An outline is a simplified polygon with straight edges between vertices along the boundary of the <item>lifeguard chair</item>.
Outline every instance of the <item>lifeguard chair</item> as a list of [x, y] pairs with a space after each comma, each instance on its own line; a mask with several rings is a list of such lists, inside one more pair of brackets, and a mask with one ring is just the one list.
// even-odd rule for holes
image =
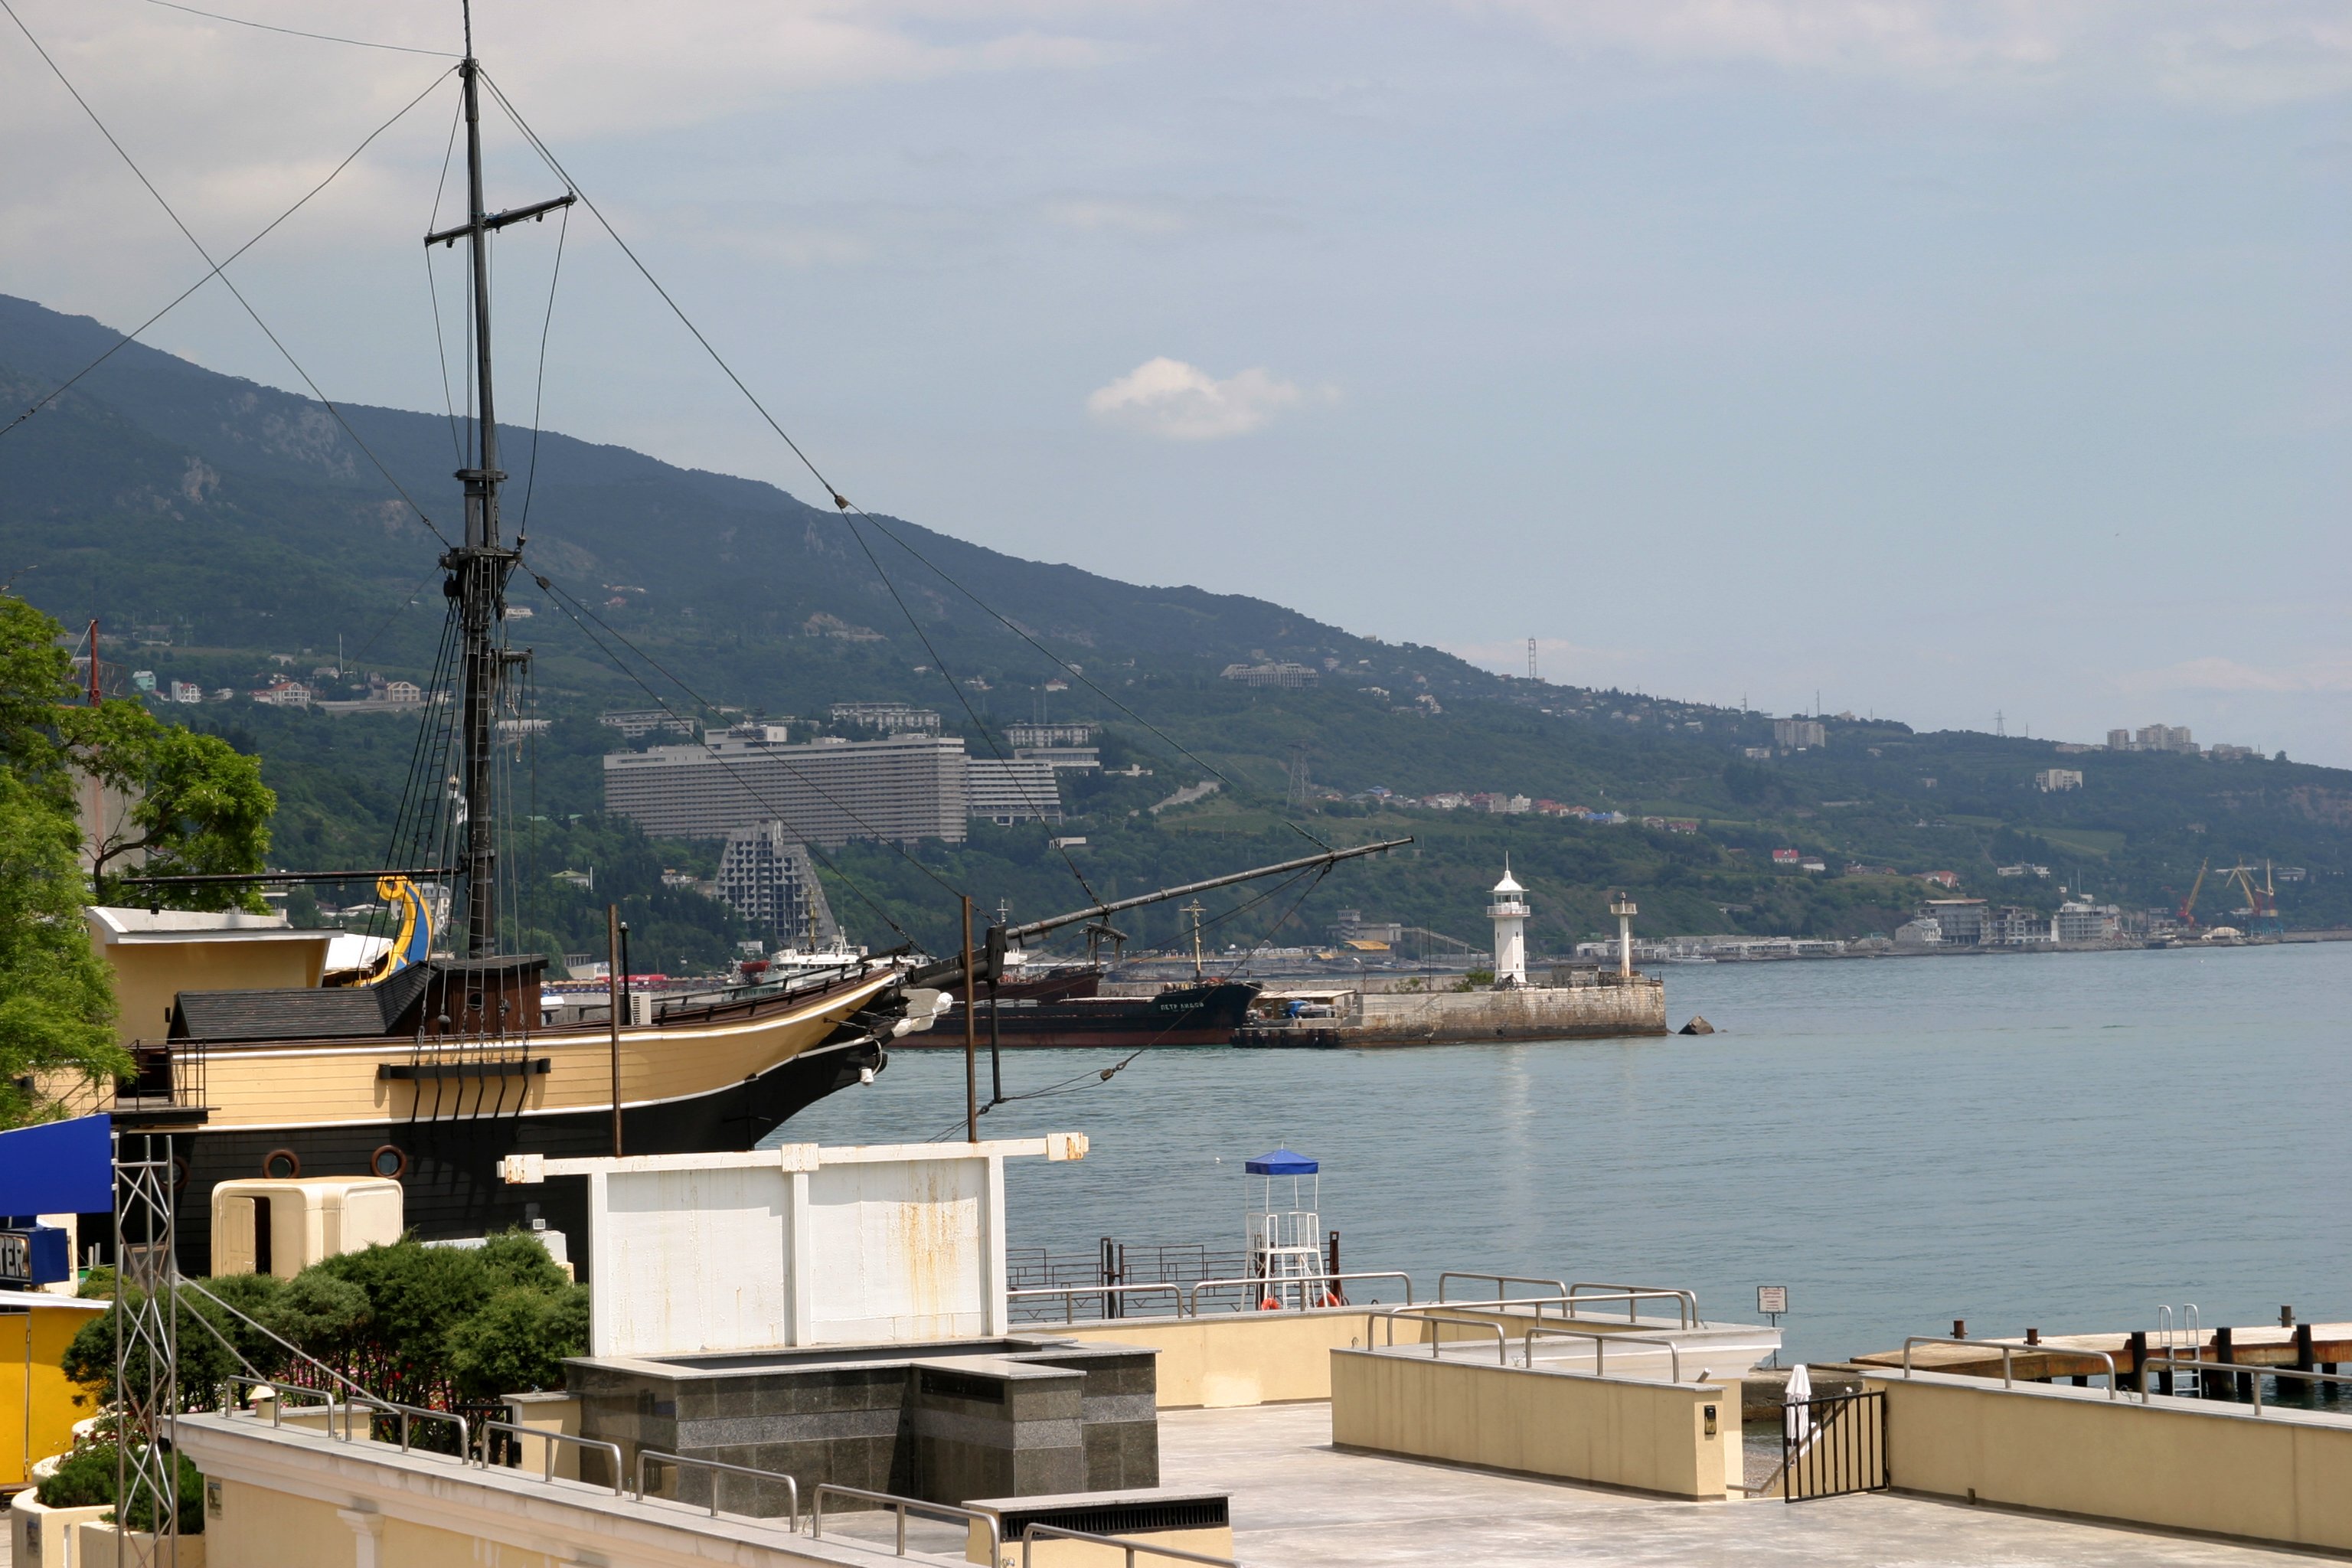
[[1245, 1161], [1245, 1172], [1253, 1185], [1247, 1240], [1251, 1276], [1259, 1282], [1256, 1305], [1264, 1310], [1294, 1310], [1342, 1304], [1328, 1279], [1319, 1215], [1319, 1162], [1285, 1148]]

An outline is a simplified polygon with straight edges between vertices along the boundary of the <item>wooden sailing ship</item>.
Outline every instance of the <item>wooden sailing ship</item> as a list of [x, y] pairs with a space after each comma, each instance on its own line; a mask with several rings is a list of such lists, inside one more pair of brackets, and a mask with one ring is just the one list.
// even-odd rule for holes
[[[133, 1042], [136, 1075], [105, 1090], [58, 1081], [40, 1087], [67, 1109], [108, 1110], [121, 1126], [171, 1137], [179, 1268], [208, 1272], [211, 1189], [224, 1178], [383, 1176], [404, 1184], [406, 1224], [425, 1239], [456, 1238], [533, 1222], [564, 1231], [584, 1250], [585, 1195], [577, 1184], [510, 1188], [498, 1174], [506, 1155], [650, 1154], [751, 1148], [816, 1100], [880, 1073], [892, 1041], [929, 1027], [947, 1005], [946, 985], [964, 994], [1000, 978], [1007, 944], [1080, 921], [1265, 874], [1318, 867], [1390, 846], [1348, 848], [991, 931], [979, 959], [968, 945], [960, 960], [865, 959], [784, 984], [743, 987], [683, 1005], [641, 1012], [614, 983], [608, 1018], [550, 1026], [541, 1016], [542, 957], [502, 952], [499, 721], [530, 655], [507, 645], [506, 593], [524, 542], [504, 535], [491, 355], [488, 238], [500, 228], [570, 205], [572, 194], [493, 214], [484, 203], [478, 66], [469, 38], [458, 72], [466, 132], [467, 222], [426, 236], [425, 244], [468, 248], [474, 407], [464, 461], [465, 535], [439, 558], [455, 632], [447, 792], [436, 790], [444, 863], [417, 869], [448, 880], [451, 953], [438, 956], [416, 880], [404, 872], [153, 879], [149, 881], [345, 880], [370, 874], [406, 922], [378, 963], [351, 983], [177, 990], [163, 1038]], [[977, 1039], [967, 1012], [964, 1048]]]

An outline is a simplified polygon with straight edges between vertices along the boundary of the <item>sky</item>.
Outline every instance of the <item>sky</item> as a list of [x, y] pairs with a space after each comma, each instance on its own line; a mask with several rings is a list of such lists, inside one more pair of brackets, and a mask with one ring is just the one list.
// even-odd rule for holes
[[[1027, 557], [1272, 598], [1359, 632], [1447, 647], [1495, 668], [1593, 684], [1786, 712], [1822, 710], [2080, 741], [2158, 721], [2303, 759], [2352, 766], [2352, 558], [2339, 529], [2352, 471], [2352, 13], [2332, 0], [1304, 0], [1278, 6], [1151, 0], [481, 0], [474, 32], [486, 68], [596, 206], [835, 486], [861, 504]], [[230, 273], [331, 396], [415, 408], [445, 406], [433, 290], [457, 355], [462, 252], [421, 253], [460, 187], [439, 187], [457, 102], [446, 58], [269, 33], [149, 0], [6, 0], [194, 230], [216, 254], [246, 242], [419, 93], [426, 97]], [[585, 209], [501, 235], [495, 267], [501, 416], [823, 494]], [[16, 28], [0, 16], [0, 289], [129, 327], [206, 270]], [[213, 0], [220, 16], [415, 50], [460, 47], [456, 0]], [[216, 283], [165, 316], [145, 340], [215, 368], [298, 389], [296, 374]], [[494, 209], [564, 188], [496, 110], [486, 122]]]

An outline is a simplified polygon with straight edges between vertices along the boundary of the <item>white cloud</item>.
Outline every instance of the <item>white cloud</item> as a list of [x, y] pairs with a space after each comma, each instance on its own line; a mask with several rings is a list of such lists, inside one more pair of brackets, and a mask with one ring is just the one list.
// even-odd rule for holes
[[2222, 657], [2202, 657], [2163, 667], [2125, 673], [2116, 679], [2116, 687], [2132, 693], [2210, 692], [2319, 694], [2352, 693], [2352, 656], [2337, 654], [2320, 657], [2293, 668], [2265, 668]]
[[1617, 50], [1667, 63], [1757, 63], [1790, 69], [1949, 83], [1991, 79], [2054, 82], [2102, 79], [2183, 100], [2230, 107], [2331, 95], [2352, 89], [2352, 15], [2334, 0], [1459, 0], [1467, 8], [1520, 15], [1564, 47], [1581, 51]]
[[1154, 358], [1087, 395], [1087, 409], [1098, 419], [1164, 439], [1184, 441], [1210, 440], [1247, 434], [1261, 428], [1279, 415], [1311, 401], [1328, 401], [1337, 397], [1335, 387], [1304, 388], [1263, 368], [1249, 368], [1221, 381], [1196, 366], [1163, 356]]
[[1158, 237], [1180, 232], [1188, 226], [1184, 215], [1165, 204], [1098, 198], [1080, 198], [1049, 202], [1043, 210], [1050, 222], [1082, 232], [1112, 232], [1142, 237]]

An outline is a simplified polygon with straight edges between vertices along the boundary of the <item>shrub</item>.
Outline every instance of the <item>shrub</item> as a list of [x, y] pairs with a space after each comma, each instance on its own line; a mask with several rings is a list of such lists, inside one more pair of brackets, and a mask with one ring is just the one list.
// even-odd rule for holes
[[537, 1391], [562, 1386], [564, 1358], [585, 1352], [589, 1329], [587, 1290], [560, 1279], [561, 1290], [548, 1291], [517, 1287], [499, 1291], [478, 1313], [453, 1327], [447, 1337], [447, 1362], [457, 1392], [467, 1399], [488, 1399], [508, 1393]]
[[[84, 1445], [68, 1455], [52, 1476], [41, 1482], [36, 1495], [43, 1505], [52, 1507], [85, 1507], [118, 1504], [118, 1447], [112, 1440]], [[180, 1535], [199, 1535], [204, 1530], [204, 1478], [191, 1460], [176, 1455], [176, 1510]], [[122, 1520], [131, 1530], [152, 1532], [156, 1522], [152, 1497], [142, 1491]]]
[[[509, 1393], [561, 1387], [563, 1358], [584, 1352], [589, 1322], [587, 1289], [570, 1281], [531, 1234], [512, 1230], [473, 1248], [428, 1247], [411, 1238], [324, 1260], [289, 1280], [252, 1274], [219, 1277], [175, 1292], [182, 1409], [211, 1409], [228, 1379], [249, 1367], [261, 1377], [316, 1383], [287, 1343], [383, 1399], [430, 1409]], [[85, 1389], [84, 1401], [112, 1398], [116, 1309], [84, 1324], [63, 1359], [66, 1374]], [[135, 1379], [145, 1375], [144, 1353], [133, 1346], [128, 1369]]]

